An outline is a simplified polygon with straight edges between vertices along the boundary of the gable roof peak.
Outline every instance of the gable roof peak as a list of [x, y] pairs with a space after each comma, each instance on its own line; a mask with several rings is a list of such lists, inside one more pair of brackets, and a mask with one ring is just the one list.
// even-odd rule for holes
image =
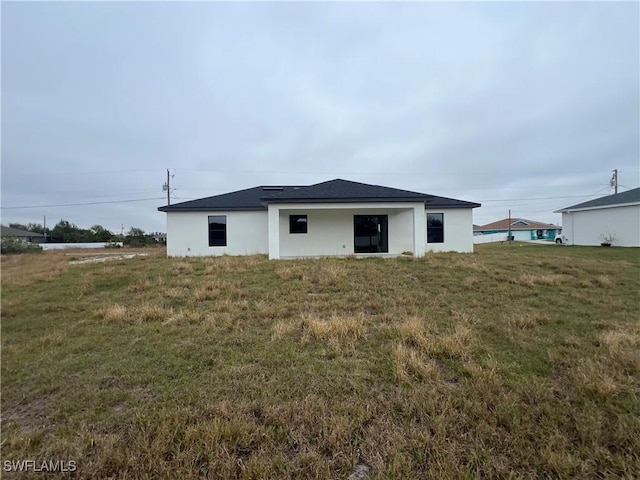
[[212, 211], [235, 210], [266, 210], [268, 203], [338, 203], [389, 202], [423, 202], [426, 208], [430, 209], [449, 208], [475, 208], [481, 206], [475, 203], [389, 187], [374, 185], [339, 178], [305, 186], [261, 186], [200, 199], [159, 207], [159, 211], [167, 212], [172, 211]]
[[552, 224], [526, 219], [517, 219], [509, 223], [509, 217], [483, 225], [474, 226], [474, 231], [501, 230], [507, 230], [510, 228], [513, 230], [522, 230], [545, 229], [557, 229], [562, 228], [558, 225]]

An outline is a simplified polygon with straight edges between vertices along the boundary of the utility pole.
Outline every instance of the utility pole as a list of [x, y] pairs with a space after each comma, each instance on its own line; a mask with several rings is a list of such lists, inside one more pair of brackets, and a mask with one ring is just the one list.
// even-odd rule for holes
[[613, 186], [614, 188], [614, 193], [617, 194], [618, 192], [618, 170], [616, 169], [613, 170], [613, 175], [610, 181], [610, 186]]
[[508, 219], [508, 236], [507, 241], [511, 241], [511, 211], [509, 208]]
[[167, 178], [166, 182], [163, 186], [163, 191], [166, 191], [167, 193], [167, 205], [170, 205], [170, 178], [172, 177], [170, 174], [169, 169], [167, 169]]
[[43, 216], [44, 220], [43, 229], [44, 238], [44, 242], [45, 244], [47, 240], [46, 227], [46, 215]]

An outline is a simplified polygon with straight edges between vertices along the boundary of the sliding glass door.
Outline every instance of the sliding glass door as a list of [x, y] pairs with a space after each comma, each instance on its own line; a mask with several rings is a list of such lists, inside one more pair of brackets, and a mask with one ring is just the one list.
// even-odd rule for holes
[[388, 252], [388, 215], [354, 215], [354, 253], [384, 253]]

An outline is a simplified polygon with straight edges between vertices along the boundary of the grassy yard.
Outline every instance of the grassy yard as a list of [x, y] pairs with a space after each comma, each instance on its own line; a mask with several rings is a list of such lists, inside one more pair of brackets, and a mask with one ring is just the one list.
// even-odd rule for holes
[[[161, 250], [149, 250], [147, 256], [95, 264], [70, 264], [69, 251], [2, 256], [2, 460], [75, 461], [74, 478], [347, 479], [359, 463], [369, 479], [488, 478], [640, 478], [640, 250], [524, 245], [515, 243], [478, 246], [475, 254], [430, 254], [424, 258], [270, 261], [261, 256], [239, 258], [167, 259]], [[4, 473], [4, 478], [56, 478], [48, 473]]]

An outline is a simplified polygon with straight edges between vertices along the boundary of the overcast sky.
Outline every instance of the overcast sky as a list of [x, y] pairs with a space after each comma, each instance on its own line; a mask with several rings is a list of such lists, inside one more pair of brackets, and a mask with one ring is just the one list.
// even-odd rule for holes
[[86, 229], [97, 223], [115, 232], [135, 226], [148, 231], [166, 231], [166, 217], [156, 209], [167, 202], [162, 186], [171, 170], [172, 203], [260, 185], [303, 185], [341, 178], [483, 203], [474, 213], [474, 224], [487, 223], [508, 216], [559, 223], [561, 217], [552, 210], [608, 194], [612, 169], [618, 168], [621, 191], [640, 185], [639, 3], [482, 3], [2, 3], [2, 223], [42, 223], [44, 215], [50, 228], [62, 218]]

